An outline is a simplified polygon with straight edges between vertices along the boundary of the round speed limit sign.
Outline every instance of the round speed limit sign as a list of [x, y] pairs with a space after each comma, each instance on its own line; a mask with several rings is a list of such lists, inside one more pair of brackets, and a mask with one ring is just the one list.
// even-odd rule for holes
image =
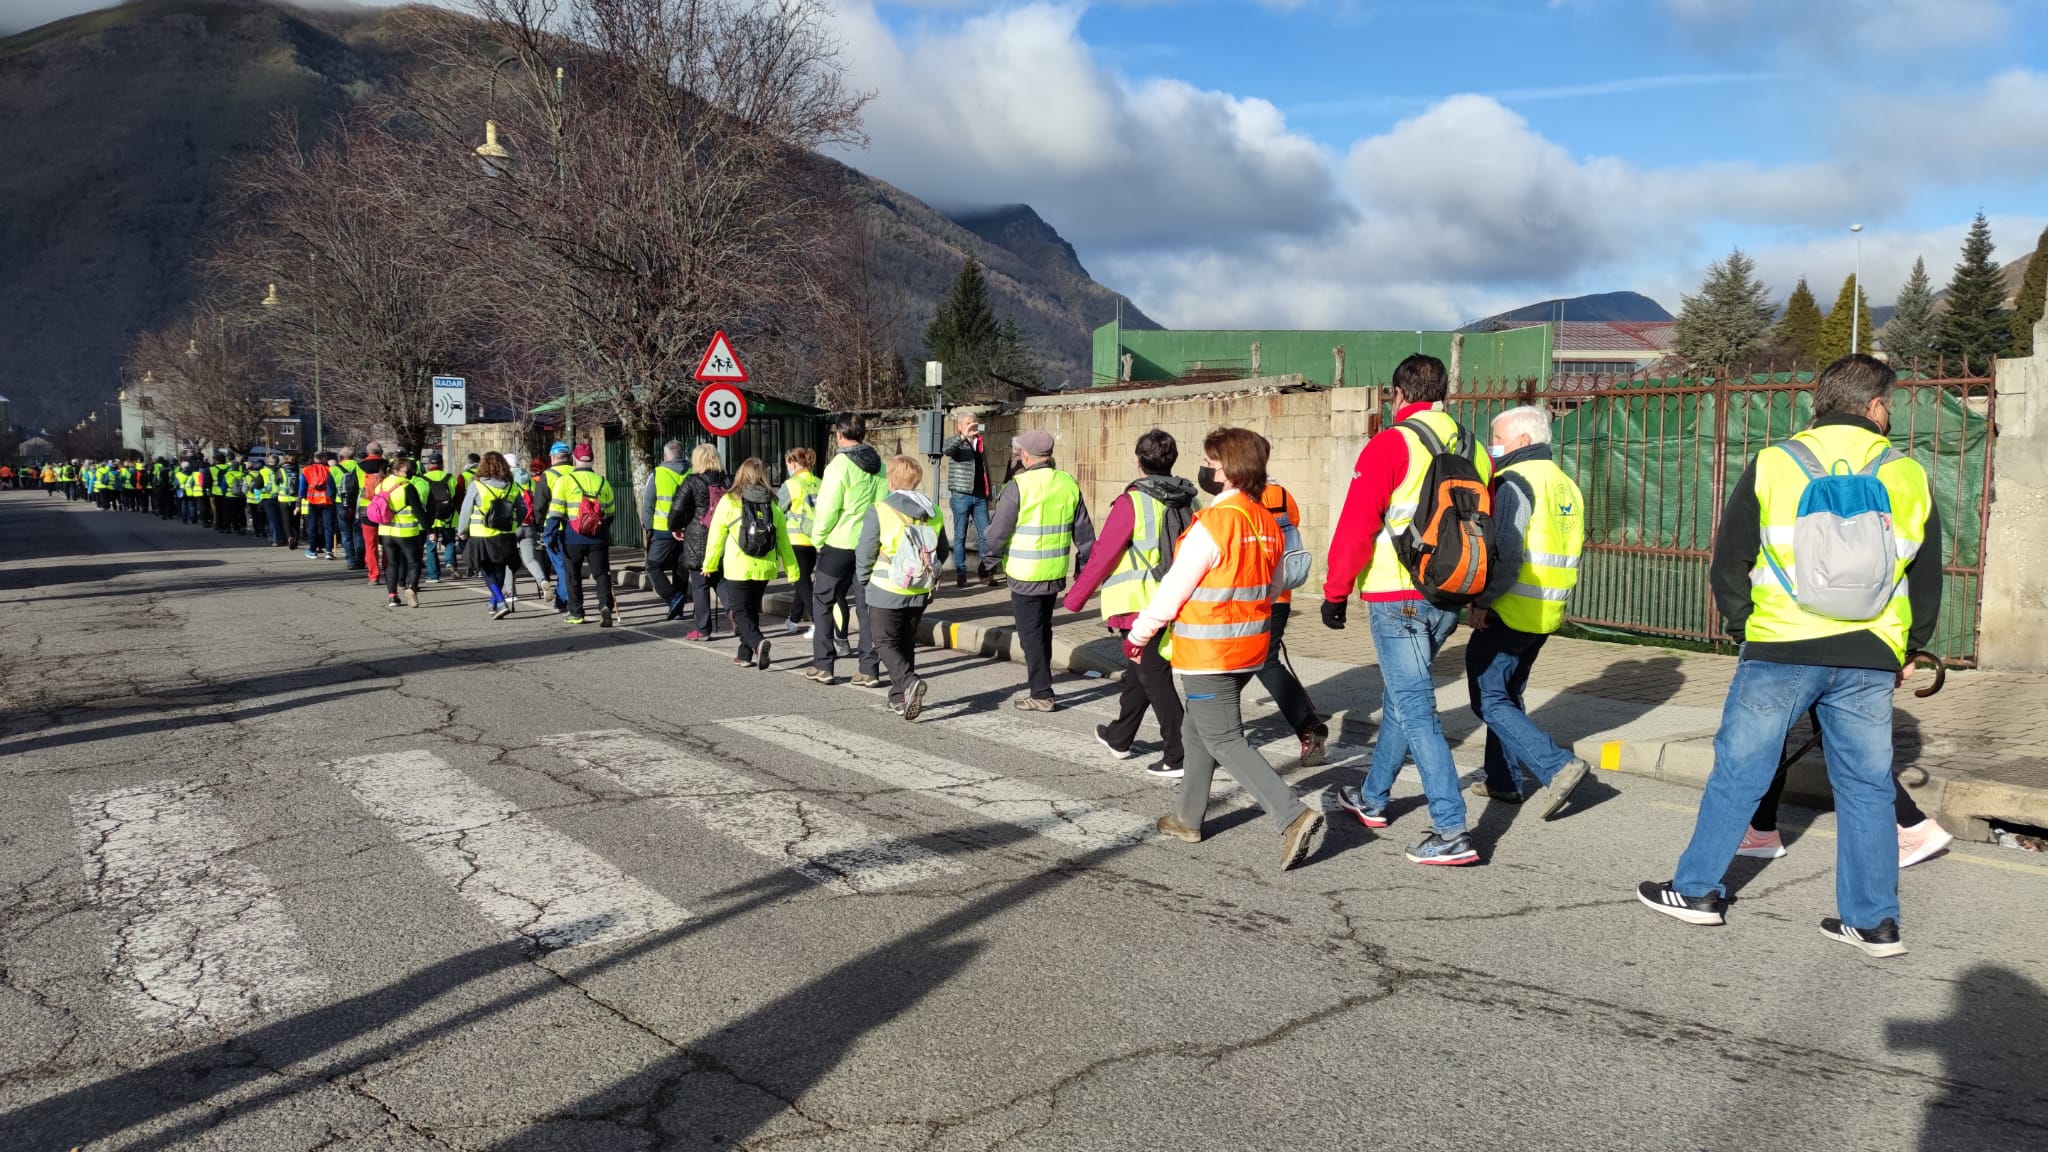
[[731, 436], [745, 425], [748, 414], [747, 400], [738, 388], [727, 384], [712, 384], [702, 390], [697, 401], [697, 417], [700, 427], [714, 436]]

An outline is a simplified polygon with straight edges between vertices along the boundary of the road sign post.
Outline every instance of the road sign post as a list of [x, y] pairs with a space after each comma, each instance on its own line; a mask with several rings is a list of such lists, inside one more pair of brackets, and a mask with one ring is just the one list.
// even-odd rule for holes
[[466, 379], [462, 377], [446, 376], [435, 376], [432, 380], [432, 404], [433, 422], [438, 425], [463, 425], [467, 423], [466, 390]]
[[696, 380], [707, 385], [699, 394], [697, 408], [698, 425], [715, 436], [722, 466], [729, 468], [727, 439], [744, 426], [748, 415], [746, 397], [737, 385], [749, 380], [748, 373], [734, 351], [725, 333], [721, 329], [715, 335], [702, 358], [694, 375]]

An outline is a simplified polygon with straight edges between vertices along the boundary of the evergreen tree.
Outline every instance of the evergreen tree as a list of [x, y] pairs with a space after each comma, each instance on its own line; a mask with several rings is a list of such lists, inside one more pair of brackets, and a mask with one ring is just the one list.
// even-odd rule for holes
[[1845, 279], [1834, 306], [1823, 321], [1820, 329], [1816, 360], [1822, 367], [1852, 352], [1851, 326], [1852, 317], [1856, 325], [1855, 350], [1867, 353], [1872, 349], [1868, 296], [1860, 293], [1853, 276]]
[[1042, 388], [1042, 370], [1037, 359], [1025, 344], [1013, 316], [1006, 316], [999, 331], [993, 371], [998, 375], [1036, 389]]
[[2044, 308], [2048, 308], [2048, 229], [2044, 229], [2025, 271], [2017, 297], [2012, 322], [2013, 340], [2010, 355], [2017, 357], [2031, 356], [2034, 352], [2034, 325], [2044, 317]]
[[1675, 353], [1700, 368], [1743, 367], [1762, 350], [1762, 338], [1770, 326], [1774, 309], [1764, 285], [1756, 279], [1754, 262], [1738, 248], [1723, 260], [1709, 266], [1700, 294], [1684, 296], [1676, 324]]
[[995, 367], [1001, 334], [991, 302], [985, 277], [977, 260], [971, 254], [962, 266], [947, 297], [941, 301], [925, 333], [925, 344], [930, 359], [944, 363], [947, 380], [956, 381], [963, 387], [979, 386]]
[[[1979, 211], [1974, 220], [1947, 292], [1947, 310], [1941, 321], [1938, 349], [1945, 357], [1969, 359], [1972, 370], [1990, 370], [1989, 358], [2004, 355], [2012, 344], [2011, 320], [2003, 308], [2005, 287], [1999, 263], [1992, 259], [1994, 248], [1986, 217]], [[1954, 370], [1963, 370], [1965, 365], [1959, 362]]]
[[1823, 315], [1803, 276], [1789, 297], [1783, 314], [1772, 332], [1773, 354], [1810, 365], [1818, 361]]
[[1923, 258], [1917, 258], [1911, 276], [1898, 295], [1894, 313], [1882, 333], [1883, 350], [1894, 368], [1905, 370], [1922, 363], [1931, 372], [1936, 358], [1939, 335], [1939, 318], [1935, 310], [1932, 289]]

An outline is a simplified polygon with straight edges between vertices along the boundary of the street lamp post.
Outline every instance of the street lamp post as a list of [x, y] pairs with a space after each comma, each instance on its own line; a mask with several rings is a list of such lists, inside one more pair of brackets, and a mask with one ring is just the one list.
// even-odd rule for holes
[[1859, 223], [1851, 225], [1850, 230], [1855, 236], [1855, 246], [1856, 250], [1854, 270], [1852, 276], [1852, 315], [1851, 322], [1852, 354], [1860, 352], [1860, 322], [1861, 318], [1860, 271], [1861, 237], [1863, 226]]
[[[317, 254], [309, 252], [309, 293], [308, 297], [313, 343], [312, 353], [314, 376], [315, 429], [316, 453], [324, 452], [324, 424], [321, 391], [321, 369], [316, 287], [314, 279], [317, 275]], [[282, 303], [275, 283], [270, 283], [261, 304], [265, 307], [276, 307]]]
[[[474, 150], [485, 173], [493, 178], [510, 176], [514, 159], [512, 153], [499, 141], [496, 119], [486, 119], [485, 142]], [[562, 125], [566, 116], [565, 95], [565, 69], [558, 65], [555, 70], [556, 136], [555, 161], [558, 195], [562, 194], [565, 187], [565, 170]], [[574, 413], [574, 384], [571, 378], [565, 380], [563, 401], [564, 441], [573, 443], [575, 434]], [[520, 59], [516, 54], [508, 54], [495, 62], [490, 72], [489, 109], [495, 111], [495, 84], [498, 71], [506, 65]]]

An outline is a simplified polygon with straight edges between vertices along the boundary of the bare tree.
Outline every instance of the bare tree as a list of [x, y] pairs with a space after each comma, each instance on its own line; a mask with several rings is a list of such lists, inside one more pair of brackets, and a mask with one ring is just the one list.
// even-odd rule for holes
[[[562, 370], [630, 440], [636, 483], [645, 477], [667, 418], [695, 403], [694, 366], [716, 330], [724, 329], [757, 360], [797, 363], [788, 336], [822, 306], [833, 231], [845, 221], [844, 181], [813, 154], [823, 144], [858, 141], [863, 95], [848, 91], [823, 0], [474, 0], [482, 25], [421, 9], [414, 13], [436, 63], [405, 96], [406, 105], [440, 140], [439, 186], [491, 226], [499, 267], [522, 291]], [[492, 120], [501, 154], [473, 155], [483, 119]]]
[[909, 303], [882, 263], [876, 230], [880, 226], [873, 209], [863, 209], [856, 226], [842, 231], [827, 285], [827, 303], [822, 315], [823, 344], [817, 402], [827, 408], [869, 410], [912, 403], [901, 350], [912, 341]]
[[153, 385], [144, 396], [146, 409], [180, 440], [245, 453], [260, 439], [269, 399], [277, 394], [265, 347], [253, 336], [248, 326], [218, 312], [205, 313], [141, 334], [130, 349], [127, 366], [132, 379], [153, 378]]
[[489, 293], [474, 281], [480, 225], [460, 207], [432, 194], [433, 165], [420, 140], [404, 138], [400, 129], [366, 116], [336, 120], [321, 143], [309, 147], [294, 120], [281, 118], [269, 147], [237, 167], [232, 185], [239, 214], [207, 265], [241, 297], [270, 299], [261, 313], [262, 330], [284, 364], [301, 380], [311, 380], [317, 362], [327, 424], [385, 429], [407, 450], [418, 451], [431, 433], [431, 377], [483, 358]]

